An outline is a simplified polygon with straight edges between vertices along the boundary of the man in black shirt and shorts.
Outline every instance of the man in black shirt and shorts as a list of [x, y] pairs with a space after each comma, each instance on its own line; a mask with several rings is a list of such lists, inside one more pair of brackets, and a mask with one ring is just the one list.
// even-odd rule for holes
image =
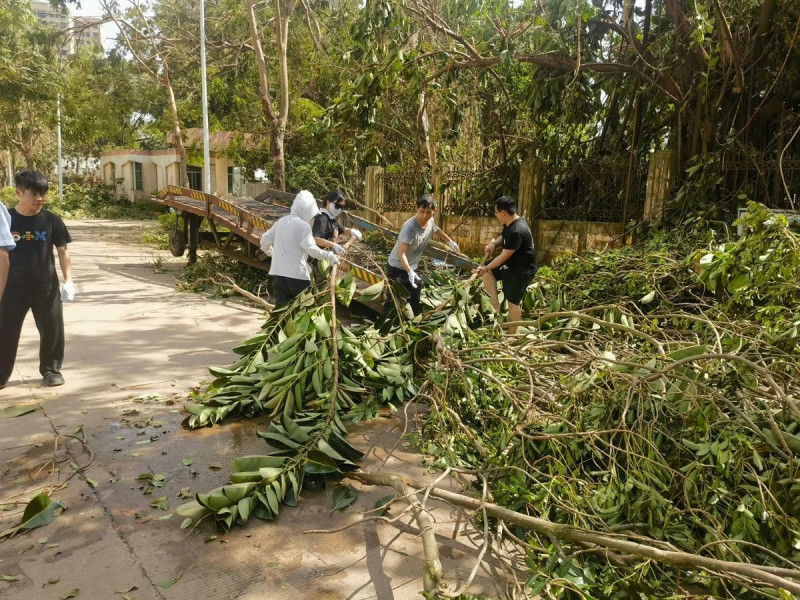
[[[10, 256], [8, 282], [0, 303], [0, 388], [5, 386], [13, 371], [22, 326], [28, 311], [32, 311], [40, 336], [39, 369], [46, 386], [58, 386], [64, 383], [61, 371], [65, 345], [62, 298], [72, 300], [75, 294], [72, 278], [72, 266], [66, 245], [73, 240], [61, 218], [43, 208], [49, 187], [47, 178], [39, 171], [21, 171], [15, 178], [18, 205], [10, 210], [10, 229], [17, 246]], [[53, 253], [53, 247], [57, 252], [65, 283], [60, 291]]]
[[[538, 268], [531, 230], [523, 218], [518, 215], [515, 198], [503, 196], [495, 200], [495, 216], [503, 226], [502, 234], [485, 247], [486, 254], [492, 254], [500, 247], [502, 252], [488, 264], [479, 266], [476, 270], [482, 277], [493, 307], [499, 311], [499, 303], [497, 281], [502, 281], [504, 294], [509, 306], [509, 322], [521, 321], [521, 301]], [[516, 327], [512, 327], [508, 329], [511, 334], [516, 333]]]

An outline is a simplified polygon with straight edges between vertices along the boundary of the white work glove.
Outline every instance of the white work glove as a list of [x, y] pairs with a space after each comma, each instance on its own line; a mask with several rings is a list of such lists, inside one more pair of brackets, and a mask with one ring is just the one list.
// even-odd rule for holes
[[68, 280], [62, 285], [61, 290], [61, 299], [64, 300], [73, 301], [75, 297], [75, 293], [74, 284], [72, 280]]
[[340, 259], [335, 255], [331, 255], [333, 256], [329, 259], [332, 265], [340, 265]]
[[273, 249], [273, 245], [268, 243], [266, 239], [267, 233], [263, 233], [260, 239], [260, 248], [267, 256], [271, 256]]
[[448, 244], [450, 249], [454, 252], [459, 252], [459, 247], [457, 243], [453, 240], [450, 240], [449, 244]]
[[334, 243], [331, 248], [332, 252], [337, 255], [342, 253], [345, 251], [344, 247], [338, 244]]
[[422, 283], [422, 278], [416, 274], [413, 269], [408, 272], [408, 276], [409, 282], [414, 289], [418, 287], [417, 283]]
[[350, 231], [350, 235], [359, 243], [362, 239], [362, 234], [359, 230], [351, 228]]

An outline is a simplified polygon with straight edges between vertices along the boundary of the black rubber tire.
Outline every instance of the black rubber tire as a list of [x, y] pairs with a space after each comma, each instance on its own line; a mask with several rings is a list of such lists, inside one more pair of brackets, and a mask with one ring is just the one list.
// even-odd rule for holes
[[169, 235], [169, 248], [172, 255], [176, 257], [180, 257], [184, 255], [187, 244], [186, 234], [182, 231], [178, 230], [176, 231], [171, 231]]

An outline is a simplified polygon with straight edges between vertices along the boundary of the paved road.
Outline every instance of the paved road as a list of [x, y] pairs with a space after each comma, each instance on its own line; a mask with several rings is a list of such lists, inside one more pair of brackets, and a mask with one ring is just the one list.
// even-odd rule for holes
[[[174, 291], [174, 283], [181, 261], [136, 243], [142, 224], [85, 221], [71, 224], [77, 298], [65, 307], [67, 348], [63, 373], [67, 383], [59, 388], [44, 388], [37, 370], [37, 335], [31, 316], [25, 324], [16, 369], [7, 389], [0, 391], [0, 407], [29, 401], [37, 406], [34, 412], [0, 423], [0, 531], [19, 522], [22, 503], [43, 488], [69, 507], [50, 524], [0, 543], [0, 574], [19, 578], [14, 582], [0, 582], [0, 600], [57, 600], [78, 589], [80, 599], [221, 599], [376, 598], [385, 600], [421, 597], [422, 551], [412, 520], [404, 518], [394, 524], [358, 523], [387, 490], [365, 489], [347, 512], [331, 513], [330, 491], [307, 493], [297, 509], [286, 509], [276, 523], [252, 522], [217, 539], [210, 523], [191, 532], [180, 529], [181, 518], [175, 512], [182, 488], [203, 492], [226, 482], [231, 458], [269, 451], [255, 432], [265, 421], [243, 421], [200, 431], [182, 430], [180, 407], [190, 389], [208, 377], [205, 366], [231, 363], [230, 347], [259, 328], [260, 311], [235, 301], [215, 300]], [[454, 515], [442, 507], [434, 511], [446, 572], [454, 580], [470, 573], [473, 547]], [[403, 421], [391, 418], [357, 426], [352, 431], [352, 443], [368, 453], [364, 466], [377, 469], [403, 434]], [[421, 477], [418, 456], [401, 440], [386, 466]], [[499, 594], [493, 588], [496, 575], [482, 567], [474, 593]], [[164, 474], [164, 486], [145, 496], [139, 475]], [[303, 534], [310, 529], [329, 529], [355, 524], [336, 534]], [[168, 510], [150, 507], [157, 496], [166, 496]], [[153, 266], [158, 255], [166, 272], [157, 273]]]

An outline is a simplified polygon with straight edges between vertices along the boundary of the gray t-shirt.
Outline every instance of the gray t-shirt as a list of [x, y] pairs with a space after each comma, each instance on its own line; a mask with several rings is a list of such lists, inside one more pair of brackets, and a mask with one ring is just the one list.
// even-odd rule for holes
[[401, 242], [409, 244], [408, 248], [405, 255], [411, 268], [415, 270], [418, 268], [420, 259], [428, 242], [433, 234], [437, 232], [438, 228], [431, 218], [423, 229], [419, 224], [415, 215], [404, 223], [398, 235], [398, 241], [393, 248], [390, 254], [388, 261], [389, 265], [398, 268], [404, 268], [398, 258], [398, 243]]

